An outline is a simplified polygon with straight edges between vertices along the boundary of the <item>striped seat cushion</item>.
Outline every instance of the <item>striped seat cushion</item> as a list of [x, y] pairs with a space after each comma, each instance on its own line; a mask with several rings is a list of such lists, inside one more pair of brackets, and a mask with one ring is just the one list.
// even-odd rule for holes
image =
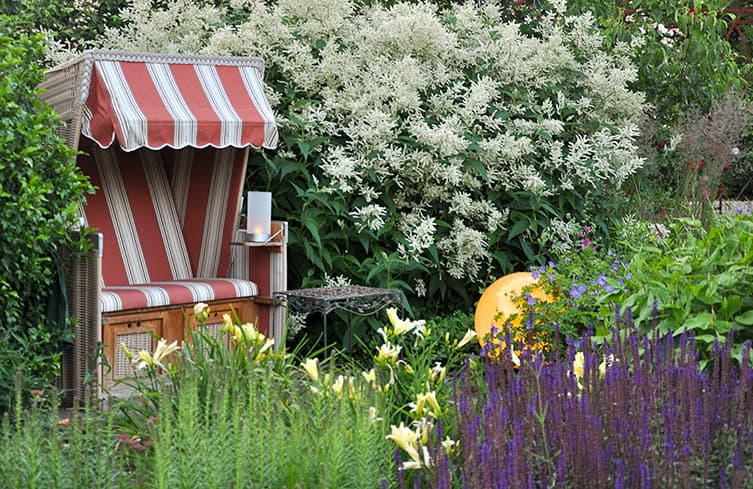
[[101, 298], [102, 312], [114, 312], [126, 310], [185, 304], [192, 304], [217, 300], [256, 296], [257, 292], [256, 284], [245, 279], [199, 279], [175, 281], [156, 282], [140, 285], [112, 286], [103, 288]]

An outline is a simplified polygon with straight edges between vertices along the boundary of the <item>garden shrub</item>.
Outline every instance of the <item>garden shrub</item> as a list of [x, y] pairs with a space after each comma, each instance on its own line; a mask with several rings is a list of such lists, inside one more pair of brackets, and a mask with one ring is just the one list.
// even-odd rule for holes
[[36, 86], [42, 81], [42, 72], [39, 66], [44, 47], [39, 36], [19, 35], [12, 31], [12, 21], [0, 16], [0, 251], [0, 390], [0, 413], [9, 407], [16, 372], [21, 370], [25, 389], [46, 387], [58, 372], [63, 340], [70, 338], [71, 330], [66, 321], [58, 256], [63, 247], [74, 248], [70, 230], [77, 221], [75, 211], [79, 198], [91, 187], [74, 165], [74, 153], [54, 131], [60, 120], [49, 107], [38, 99]]
[[47, 61], [53, 62], [59, 60], [73, 50], [85, 49], [103, 34], [106, 28], [121, 25], [116, 12], [128, 4], [128, 0], [77, 0], [73, 2], [62, 0], [0, 0], [0, 13], [12, 14], [17, 31], [28, 34], [42, 32], [51, 48], [47, 51], [54, 58]]
[[707, 228], [698, 220], [677, 217], [668, 227], [626, 220], [623, 228], [616, 232], [622, 240], [615, 249], [599, 248], [597, 243], [584, 241], [569, 250], [562, 250], [555, 262], [543, 267], [533, 267], [532, 272], [540, 281], [536, 284], [554, 298], [548, 302], [541, 301], [533, 305], [538, 329], [550, 330], [551, 325], [558, 323], [563, 339], [568, 335], [576, 337], [587, 331], [594, 333], [596, 342], [603, 339], [619, 317], [614, 314], [616, 306], [623, 315], [629, 308], [634, 316], [634, 324], [644, 334], [679, 335], [692, 330], [700, 357], [700, 365], [706, 366], [716, 342], [724, 342], [729, 333], [735, 331], [735, 345], [731, 346], [732, 357], [741, 362], [742, 342], [753, 339], [750, 327], [753, 323], [753, 218], [750, 213], [741, 212], [719, 216]]
[[423, 299], [424, 306], [444, 310], [469, 308], [476, 296], [470, 289], [533, 260], [543, 261], [549, 244], [541, 235], [560, 240], [571, 222], [606, 221], [613, 214], [612, 199], [621, 199], [620, 185], [642, 165], [635, 143], [644, 98], [627, 87], [637, 76], [624, 44], [608, 52], [590, 17], [566, 15], [560, 2], [542, 16], [535, 31], [509, 20], [509, 11], [494, 5], [460, 5], [437, 13], [431, 5], [402, 3], [361, 7], [346, 0], [331, 0], [325, 4], [304, 0], [231, 2], [227, 8], [181, 0], [169, 0], [161, 8], [140, 0], [119, 14], [127, 25], [109, 32], [102, 47], [152, 51], [255, 55], [265, 59], [268, 93], [280, 124], [281, 144], [277, 151], [253, 152], [248, 186], [274, 191], [274, 214], [291, 222], [289, 256], [292, 284], [315, 284], [328, 276], [345, 276], [365, 284], [400, 287]]
[[[737, 93], [730, 92], [714, 102], [709, 110], [704, 113], [690, 107], [673, 127], [671, 137], [664, 141], [651, 139], [657, 135], [649, 128], [647, 137], [650, 141], [643, 147], [650, 162], [635, 179], [640, 191], [633, 194], [634, 212], [648, 220], [667, 222], [674, 217], [685, 216], [701, 220], [705, 224], [709, 224], [723, 202], [730, 197], [735, 198], [747, 180], [745, 159], [748, 150], [744, 142], [751, 120], [751, 104]], [[649, 176], [654, 182], [646, 182]]]
[[662, 126], [669, 129], [692, 109], [705, 113], [731, 90], [739, 90], [745, 87], [745, 75], [751, 70], [744, 65], [742, 57], [725, 38], [732, 16], [723, 12], [730, 2], [701, 1], [693, 2], [677, 2], [669, 0], [645, 0], [638, 3], [622, 4], [615, 2], [594, 2], [587, 0], [568, 0], [568, 9], [573, 12], [590, 12], [602, 28], [610, 45], [616, 46], [626, 41], [636, 46], [629, 54], [638, 70], [636, 79], [630, 86], [644, 93], [650, 104], [649, 114]]
[[[568, 7], [571, 12], [591, 12], [604, 33], [608, 45], [616, 47], [629, 42], [633, 48], [628, 53], [637, 68], [637, 76], [628, 86], [645, 94], [647, 102], [646, 116], [641, 126], [640, 153], [646, 160], [642, 169], [629, 179], [626, 189], [631, 194], [630, 209], [648, 220], [667, 221], [678, 216], [698, 217], [702, 210], [708, 218], [709, 204], [716, 198], [735, 197], [741, 189], [730, 175], [745, 172], [744, 160], [745, 148], [730, 143], [740, 136], [743, 128], [734, 120], [745, 113], [746, 98], [737, 95], [736, 103], [730, 103], [730, 94], [744, 94], [751, 67], [744, 59], [738, 45], [732, 45], [726, 38], [727, 30], [734, 17], [724, 11], [731, 2], [675, 2], [667, 0], [648, 0], [630, 3], [569, 0]], [[731, 169], [724, 176], [724, 185], [717, 196], [718, 184], [728, 163]], [[688, 201], [701, 202], [701, 207], [693, 207]]]

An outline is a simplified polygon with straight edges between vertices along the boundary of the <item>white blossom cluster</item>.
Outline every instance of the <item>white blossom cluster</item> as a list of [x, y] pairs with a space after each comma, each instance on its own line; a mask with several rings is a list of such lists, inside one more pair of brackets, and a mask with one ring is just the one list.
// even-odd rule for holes
[[[310, 138], [337, 138], [335, 143], [318, 146], [322, 186], [365, 200], [366, 204], [350, 210], [354, 228], [378, 232], [387, 221], [397, 223], [393, 249], [408, 260], [427, 256], [432, 246], [439, 254], [441, 265], [452, 277], [474, 280], [489, 258], [488, 236], [508, 227], [508, 212], [493, 195], [526, 190], [543, 198], [554, 198], [566, 191], [587, 198], [590, 190], [607, 185], [615, 190], [643, 164], [636, 151], [637, 126], [644, 102], [642, 95], [629, 91], [628, 84], [637, 76], [627, 57], [608, 54], [590, 16], [569, 17], [564, 14], [564, 0], [556, 1], [555, 12], [544, 19], [536, 38], [522, 34], [518, 25], [503, 20], [501, 10], [490, 1], [478, 8], [468, 1], [439, 16], [430, 4], [399, 4], [356, 8], [350, 0], [233, 0], [234, 15], [244, 11], [245, 22], [225, 22], [229, 12], [183, 0], [167, 0], [165, 10], [151, 10], [151, 0], [136, 0], [121, 15], [129, 23], [123, 30], [108, 32], [106, 47], [147, 51], [207, 53], [260, 56], [279, 79], [267, 86], [282, 132], [294, 131]], [[567, 223], [556, 223], [552, 236], [568, 236]], [[287, 93], [295, 92], [300, 100], [290, 104]], [[399, 213], [388, 216], [387, 207]]]

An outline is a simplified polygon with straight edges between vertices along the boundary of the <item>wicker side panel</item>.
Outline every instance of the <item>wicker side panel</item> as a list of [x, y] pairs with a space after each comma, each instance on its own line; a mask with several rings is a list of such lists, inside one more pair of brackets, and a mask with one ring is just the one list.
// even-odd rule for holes
[[88, 78], [90, 74], [92, 60], [87, 57], [81, 57], [78, 61], [66, 64], [61, 68], [48, 71], [45, 75], [45, 80], [38, 86], [42, 91], [39, 97], [49, 104], [60, 116], [64, 124], [58, 128], [58, 134], [66, 140], [68, 146], [74, 149], [78, 149], [78, 143], [81, 132], [81, 124], [83, 105], [88, 87]]
[[[100, 261], [99, 234], [93, 234], [90, 238], [94, 241], [94, 245], [85, 256], [69, 255], [66, 260], [66, 275], [69, 312], [76, 321], [73, 346], [64, 353], [61, 375], [66, 393], [63, 401], [71, 404], [76, 400], [84, 401], [87, 388], [96, 388], [97, 376], [97, 355], [101, 332], [100, 293], [100, 279], [101, 269]], [[92, 391], [92, 396], [97, 396], [96, 392]]]

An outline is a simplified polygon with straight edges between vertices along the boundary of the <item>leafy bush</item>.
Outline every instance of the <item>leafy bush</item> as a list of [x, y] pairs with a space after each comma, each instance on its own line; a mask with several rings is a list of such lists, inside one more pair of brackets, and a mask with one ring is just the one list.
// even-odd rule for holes
[[730, 2], [676, 2], [669, 0], [645, 0], [626, 5], [615, 2], [594, 2], [587, 0], [568, 0], [568, 9], [574, 12], [591, 12], [604, 31], [610, 45], [616, 47], [623, 43], [631, 43], [634, 47], [630, 55], [638, 70], [637, 77], [632, 86], [644, 93], [651, 105], [650, 114], [662, 127], [670, 129], [692, 109], [705, 113], [731, 90], [739, 90], [745, 87], [745, 75], [751, 70], [743, 62], [742, 57], [725, 38], [732, 16], [723, 12]]
[[[665, 241], [633, 243], [631, 263], [633, 279], [621, 296], [614, 298], [624, 306], [634, 309], [636, 324], [643, 331], [651, 331], [655, 326], [660, 334], [672, 333], [676, 336], [686, 331], [693, 331], [704, 365], [716, 341], [723, 341], [730, 331], [735, 331], [736, 345], [731, 349], [736, 360], [741, 360], [742, 341], [753, 339], [750, 327], [753, 323], [753, 219], [750, 214], [721, 216], [710, 228], [705, 229], [698, 220], [679, 219], [671, 227]], [[658, 311], [654, 326], [652, 317], [654, 308]]]
[[[636, 178], [633, 199], [636, 213], [649, 220], [667, 221], [674, 217], [684, 216], [702, 220], [706, 225], [714, 217], [715, 209], [725, 198], [735, 198], [747, 181], [745, 157], [747, 152], [744, 137], [751, 121], [751, 105], [739, 95], [730, 92], [713, 103], [710, 109], [704, 113], [696, 109], [688, 108], [686, 113], [674, 125], [671, 136], [664, 140], [651, 139], [644, 149], [650, 162]], [[652, 127], [648, 127], [649, 136], [656, 136]]]
[[736, 344], [731, 347], [733, 357], [741, 361], [742, 341], [753, 340], [750, 327], [753, 322], [753, 216], [748, 213], [720, 215], [707, 229], [697, 220], [678, 218], [668, 227], [643, 223], [626, 223], [620, 234], [622, 238], [621, 247], [614, 251], [595, 248], [594, 243], [572, 249], [561, 254], [556, 263], [542, 269], [534, 268], [533, 274], [540, 275], [538, 285], [554, 299], [548, 302], [541, 301], [533, 306], [537, 322], [548, 326], [557, 321], [564, 336], [568, 334], [578, 336], [589, 329], [603, 339], [615, 322], [614, 307], [619, 307], [622, 315], [629, 309], [634, 313], [634, 324], [643, 334], [672, 334], [676, 336], [691, 330], [701, 357], [700, 364], [705, 366], [716, 342], [723, 342], [728, 333], [734, 330]]
[[48, 54], [55, 53], [55, 59], [64, 56], [70, 49], [85, 49], [91, 46], [93, 41], [101, 37], [107, 27], [121, 25], [116, 12], [128, 4], [128, 0], [79, 0], [74, 4], [64, 0], [0, 0], [0, 13], [15, 13], [13, 20], [17, 30], [28, 34], [42, 32], [54, 47]]
[[[673, 487], [697, 488], [716, 487], [753, 487], [750, 478], [753, 435], [753, 371], [748, 361], [738, 370], [733, 366], [729, 346], [713, 348], [711, 368], [701, 373], [692, 333], [674, 340], [671, 335], [646, 337], [627, 322], [614, 330], [609, 343], [601, 353], [590, 349], [587, 336], [581, 339], [585, 350], [578, 355], [572, 345], [560, 361], [544, 362], [542, 357], [522, 356], [519, 370], [493, 362], [486, 363], [482, 379], [470, 371], [456, 387], [456, 444], [433, 442], [427, 447], [434, 464], [419, 471], [398, 471], [401, 488], [407, 479], [421, 479], [430, 487], [589, 487], [598, 488]], [[746, 354], [751, 342], [745, 343]]]
[[641, 126], [640, 154], [647, 160], [642, 169], [631, 178], [625, 188], [631, 195], [630, 210], [649, 220], [667, 221], [677, 216], [709, 217], [712, 203], [717, 197], [736, 196], [741, 189], [726, 167], [738, 175], [745, 172], [745, 165], [737, 163], [746, 150], [735, 144], [745, 127], [746, 103], [744, 98], [733, 94], [744, 94], [751, 66], [725, 37], [733, 16], [725, 11], [730, 2], [676, 2], [665, 0], [647, 0], [629, 3], [568, 0], [568, 10], [575, 12], [591, 12], [604, 33], [609, 46], [617, 48], [627, 43], [633, 47], [628, 52], [638, 71], [630, 87], [644, 93], [648, 102], [645, 119]]
[[275, 214], [291, 222], [290, 253], [291, 283], [313, 284], [326, 276], [344, 275], [365, 284], [396, 286], [426, 297], [425, 306], [438, 309], [469, 308], [474, 298], [467, 284], [477, 284], [546, 254], [545, 230], [556, 241], [568, 221], [605, 220], [621, 183], [641, 165], [634, 142], [644, 98], [626, 87], [637, 73], [620, 49], [608, 54], [602, 47], [602, 38], [588, 17], [566, 16], [560, 6], [542, 15], [535, 32], [510, 20], [508, 11], [490, 4], [479, 10], [468, 3], [438, 14], [428, 4], [359, 7], [345, 0], [332, 0], [325, 6], [305, 0], [278, 2], [236, 2], [227, 10], [183, 0], [171, 0], [162, 8], [152, 8], [151, 2], [139, 2], [120, 13], [127, 25], [110, 33], [103, 46], [138, 50], [199, 52], [261, 56], [267, 64], [266, 81], [281, 129], [282, 143], [278, 151], [253, 154], [248, 184], [275, 192]]
[[40, 37], [20, 35], [12, 31], [12, 22], [0, 16], [0, 145], [0, 277], [0, 404], [0, 413], [11, 405], [13, 380], [17, 371], [22, 371], [25, 388], [41, 388], [49, 384], [58, 369], [63, 340], [70, 336], [71, 330], [67, 324], [62, 299], [58, 254], [63, 247], [72, 248], [70, 230], [77, 221], [75, 211], [79, 198], [91, 188], [74, 164], [73, 153], [54, 132], [59, 120], [52, 110], [38, 99], [36, 87], [42, 80], [42, 71], [38, 66], [44, 54]]

